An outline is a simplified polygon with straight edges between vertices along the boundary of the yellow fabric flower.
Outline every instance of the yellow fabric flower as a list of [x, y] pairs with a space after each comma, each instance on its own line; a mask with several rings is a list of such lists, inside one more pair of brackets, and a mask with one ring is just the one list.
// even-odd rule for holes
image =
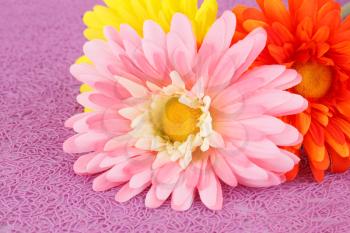
[[198, 43], [200, 44], [209, 28], [215, 20], [218, 9], [218, 5], [216, 0], [205, 0], [199, 9], [197, 6], [198, 0], [131, 0], [127, 1], [123, 0], [104, 0], [106, 6], [97, 5], [90, 11], [86, 12], [83, 18], [84, 23], [88, 26], [84, 33], [85, 37], [89, 40], [96, 39], [104, 39], [103, 32], [103, 28], [106, 26], [113, 26], [117, 29], [119, 29], [120, 24], [128, 24], [131, 26], [142, 36], [142, 32], [143, 24], [145, 20], [151, 19], [160, 24], [165, 31], [169, 31], [171, 19], [174, 13], [182, 13], [189, 17], [192, 23], [193, 27]]
[[[104, 26], [114, 26], [118, 31], [121, 24], [128, 24], [131, 26], [142, 36], [142, 30], [144, 22], [150, 19], [158, 23], [165, 31], [169, 31], [172, 16], [176, 13], [183, 13], [191, 20], [198, 44], [200, 44], [210, 27], [215, 21], [218, 9], [218, 5], [216, 0], [204, 0], [199, 9], [198, 6], [198, 0], [127, 0], [103, 0], [107, 6], [96, 5], [93, 10], [85, 13], [83, 20], [87, 27], [83, 34], [88, 40], [99, 39], [104, 39], [103, 30]], [[90, 63], [89, 59], [84, 56], [78, 59], [75, 63]], [[92, 88], [85, 84], [81, 86], [80, 91], [85, 92], [92, 91]], [[92, 110], [85, 108], [85, 112]]]

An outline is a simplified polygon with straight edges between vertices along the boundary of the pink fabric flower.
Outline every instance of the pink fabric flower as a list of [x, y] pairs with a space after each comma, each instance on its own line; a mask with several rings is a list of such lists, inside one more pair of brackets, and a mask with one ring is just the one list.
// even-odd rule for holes
[[231, 46], [231, 40], [235, 31], [235, 16], [230, 12], [226, 12], [211, 27], [199, 49], [190, 22], [182, 13], [174, 15], [169, 33], [165, 33], [155, 22], [149, 20], [144, 23], [143, 39], [129, 25], [121, 25], [119, 33], [110, 27], [104, 28], [107, 41], [97, 40], [85, 43], [84, 53], [94, 64], [76, 64], [71, 67], [71, 73], [79, 80], [91, 86], [94, 91], [80, 94], [77, 99], [80, 104], [94, 111], [78, 114], [67, 120], [66, 126], [74, 129], [78, 133], [64, 142], [64, 151], [71, 153], [88, 153], [79, 157], [74, 166], [75, 173], [83, 175], [100, 174], [93, 180], [93, 190], [103, 191], [123, 184], [115, 199], [120, 202], [126, 201], [150, 187], [147, 193], [145, 203], [147, 207], [156, 208], [171, 196], [171, 207], [176, 210], [187, 210], [191, 206], [197, 189], [201, 200], [209, 208], [215, 210], [222, 208], [223, 199], [222, 194], [221, 181], [233, 187], [239, 184], [254, 187], [266, 187], [281, 184], [285, 179], [284, 174], [292, 169], [299, 161], [298, 157], [279, 147], [296, 145], [301, 142], [301, 136], [296, 129], [280, 120], [279, 116], [298, 113], [307, 108], [307, 101], [300, 96], [283, 91], [298, 84], [301, 80], [297, 72], [278, 65], [265, 66], [247, 70], [263, 49], [266, 42], [266, 32], [262, 29], [256, 29], [243, 40]]

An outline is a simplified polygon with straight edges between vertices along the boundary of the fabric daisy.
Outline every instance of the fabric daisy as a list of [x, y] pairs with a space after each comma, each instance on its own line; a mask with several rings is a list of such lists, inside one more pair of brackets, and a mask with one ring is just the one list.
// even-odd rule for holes
[[108, 26], [104, 30], [106, 40], [95, 40], [85, 43], [84, 53], [94, 64], [76, 64], [71, 67], [71, 73], [80, 81], [91, 86], [93, 91], [80, 94], [77, 99], [80, 104], [94, 111], [78, 114], [67, 120], [66, 126], [74, 129], [78, 133], [64, 142], [64, 150], [69, 153], [86, 153], [75, 162], [74, 169], [77, 174], [85, 175], [100, 174], [93, 180], [93, 190], [104, 191], [116, 186], [122, 186], [116, 196], [116, 201], [123, 202], [148, 189], [145, 202], [147, 207], [156, 208], [171, 196], [171, 207], [176, 210], [185, 210], [190, 208], [197, 190], [202, 202], [209, 208], [214, 210], [221, 209], [223, 200], [221, 182], [234, 187], [238, 184], [254, 187], [266, 187], [281, 184], [285, 179], [284, 174], [292, 169], [299, 160], [297, 156], [279, 147], [299, 144], [303, 138], [297, 129], [281, 121], [278, 117], [303, 111], [307, 106], [307, 101], [302, 96], [283, 91], [299, 83], [301, 79], [297, 72], [280, 65], [263, 66], [246, 71], [263, 49], [266, 42], [266, 32], [262, 29], [256, 29], [243, 39], [230, 47], [235, 28], [236, 21], [233, 13], [227, 11], [213, 25], [205, 36], [202, 45], [198, 49], [195, 35], [189, 18], [180, 12], [173, 16], [169, 32], [165, 33], [159, 24], [150, 20], [144, 22], [142, 39], [130, 25], [120, 25], [120, 32]]
[[[158, 23], [166, 33], [169, 31], [172, 17], [175, 13], [184, 13], [191, 21], [196, 38], [197, 43], [200, 45], [209, 28], [213, 23], [215, 21], [218, 9], [218, 5], [216, 0], [204, 0], [199, 9], [198, 6], [198, 0], [135, 0], [131, 1], [119, 0], [103, 0], [106, 5], [96, 5], [93, 10], [89, 11], [84, 14], [83, 20], [87, 27], [84, 33], [85, 37], [89, 40], [98, 39], [106, 39], [103, 30], [105, 26], [110, 26], [118, 30], [119, 30], [121, 24], [127, 24], [132, 26], [140, 36], [142, 36], [143, 30], [143, 25], [145, 21], [150, 19]], [[88, 57], [82, 55], [75, 63], [91, 63]], [[89, 92], [93, 90], [91, 86], [83, 84], [80, 89], [81, 92]], [[92, 111], [88, 107], [83, 110], [86, 112]]]
[[[266, 48], [257, 60], [256, 65], [280, 63], [297, 70], [302, 76], [302, 82], [290, 91], [301, 95], [309, 100], [309, 108], [304, 112], [286, 119], [287, 122], [297, 127], [304, 135], [303, 148], [307, 155], [314, 178], [318, 181], [323, 180], [325, 171], [330, 167], [332, 172], [343, 172], [350, 167], [349, 145], [350, 133], [350, 95], [349, 86], [350, 64], [350, 17], [341, 22], [341, 6], [333, 0], [289, 0], [289, 11], [280, 0], [258, 0], [260, 10], [243, 6], [239, 6], [234, 9], [238, 19], [237, 33], [236, 40], [244, 36], [255, 28], [262, 26], [268, 31], [268, 40]], [[297, 167], [290, 175], [294, 178], [298, 171]]]

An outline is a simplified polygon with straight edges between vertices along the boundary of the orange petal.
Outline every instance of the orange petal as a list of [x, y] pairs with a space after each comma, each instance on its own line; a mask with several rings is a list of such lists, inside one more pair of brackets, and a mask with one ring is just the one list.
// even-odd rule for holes
[[313, 23], [311, 18], [309, 17], [307, 17], [302, 20], [302, 21], [297, 27], [296, 34], [298, 38], [302, 41], [310, 41], [311, 37], [312, 37], [313, 27]]
[[322, 146], [324, 145], [324, 131], [325, 131], [324, 127], [318, 124], [317, 122], [313, 121], [311, 123], [309, 131], [313, 139], [313, 140], [317, 145]]
[[292, 17], [294, 17], [297, 11], [300, 7], [303, 1], [304, 0], [290, 0], [288, 1], [289, 5], [289, 9]]
[[325, 154], [325, 146], [323, 145], [317, 145], [314, 140], [310, 133], [309, 133], [304, 136], [304, 142], [303, 144], [306, 152], [310, 160], [321, 162], [324, 160]]
[[300, 51], [302, 52], [298, 52], [295, 56], [295, 60], [296, 60], [301, 63], [305, 63], [310, 60], [311, 56], [309, 52], [310, 51]]
[[350, 115], [350, 102], [348, 101], [344, 101], [336, 103], [336, 107], [339, 112], [345, 116], [349, 117]]
[[234, 35], [234, 37], [232, 41], [234, 42], [238, 41], [242, 39], [246, 36], [246, 33], [242, 25], [245, 20], [244, 15], [244, 13], [247, 8], [248, 7], [239, 4], [233, 8], [232, 11], [236, 16], [237, 22], [236, 27], [236, 31]]
[[291, 181], [295, 179], [299, 171], [300, 164], [299, 166], [299, 164], [296, 164], [291, 171], [287, 172], [285, 175], [287, 181]]
[[314, 19], [318, 9], [317, 10], [318, 1], [316, 0], [303, 0], [300, 6], [297, 10], [297, 21], [301, 22], [303, 18], [304, 19], [307, 18]]
[[275, 44], [272, 44], [268, 45], [268, 50], [270, 54], [275, 60], [278, 63], [284, 63], [287, 58], [285, 55], [284, 48], [276, 45]]
[[257, 20], [262, 21], [266, 21], [266, 19], [263, 13], [259, 10], [255, 8], [247, 8], [243, 13], [244, 19], [248, 20], [249, 19]]
[[319, 170], [327, 170], [329, 168], [330, 164], [330, 159], [327, 151], [325, 149], [325, 155], [323, 160], [319, 162], [317, 161], [312, 161], [311, 159], [310, 163], [312, 163], [313, 167]]
[[340, 118], [335, 118], [337, 119], [333, 119], [333, 120], [338, 126], [346, 136], [350, 139], [350, 122]]
[[338, 32], [335, 37], [333, 42], [336, 43], [346, 40], [348, 40], [349, 37], [350, 39], [350, 32], [349, 30], [345, 31], [343, 30], [339, 30], [339, 34]]
[[[300, 163], [297, 163], [293, 168], [293, 169], [285, 174], [287, 180], [290, 181], [295, 179], [299, 171]], [[299, 157], [301, 153], [300, 150], [301, 145], [297, 146], [291, 147], [283, 147], [283, 149], [290, 151], [292, 153], [293, 153]]]
[[312, 40], [316, 41], [317, 42], [325, 42], [329, 37], [330, 31], [328, 27], [326, 26], [322, 26], [324, 27], [320, 27], [314, 35], [313, 34]]
[[331, 171], [337, 173], [339, 173], [344, 172], [350, 168], [350, 158], [344, 158], [338, 155], [333, 149], [329, 148], [329, 152], [331, 161]]
[[318, 110], [322, 112], [329, 112], [329, 108], [326, 106], [322, 104], [315, 103], [311, 103], [310, 106], [313, 108]]
[[334, 66], [335, 64], [333, 60], [333, 59], [335, 60], [337, 59], [332, 58], [332, 59], [324, 57], [320, 57], [319, 60], [320, 64], [322, 64], [328, 66]]
[[282, 1], [283, 0], [265, 0], [264, 3], [264, 11], [268, 18], [269, 19], [273, 22], [276, 21], [280, 22], [285, 25], [289, 28], [290, 28], [291, 21], [290, 23], [290, 17], [289, 13], [286, 8], [286, 7]]
[[337, 3], [332, 1], [326, 0], [327, 1], [323, 4], [320, 4], [323, 6], [319, 7], [317, 18], [319, 22], [320, 21], [324, 18], [325, 18], [328, 13], [334, 10], [336, 10], [340, 8], [340, 5]]
[[232, 40], [233, 43], [238, 41], [244, 39], [246, 35], [247, 34], [242, 32], [236, 31]]
[[287, 27], [279, 22], [274, 22], [272, 25], [272, 27], [277, 34], [279, 35], [282, 40], [282, 41], [287, 42], [292, 42], [294, 41], [294, 37], [292, 33], [291, 33]]
[[313, 111], [311, 114], [312, 118], [313, 119], [317, 120], [320, 124], [326, 127], [328, 124], [328, 116], [325, 114], [321, 112], [317, 111]]
[[301, 134], [305, 135], [308, 131], [311, 123], [311, 116], [309, 114], [305, 113], [301, 113], [296, 115], [295, 125], [297, 129], [301, 132]]
[[324, 17], [320, 18], [319, 26], [329, 26], [332, 32], [333, 31], [339, 28], [341, 16], [341, 12], [340, 9], [335, 9], [337, 10], [333, 10], [327, 13]]
[[237, 21], [243, 21], [244, 19], [244, 13], [246, 9], [249, 9], [246, 6], [239, 4], [235, 6], [232, 10], [232, 12], [236, 15]]
[[249, 32], [259, 27], [265, 27], [268, 25], [265, 22], [257, 20], [250, 19], [245, 21], [244, 20], [243, 27], [244, 29]]
[[[337, 71], [337, 75], [340, 81], [343, 82], [349, 79], [350, 77], [350, 73], [349, 75], [346, 73], [342, 71], [338, 70]], [[350, 70], [350, 64], [348, 64], [346, 69]], [[346, 95], [348, 93], [344, 93], [344, 90], [343, 93], [341, 93]], [[349, 37], [350, 39], [350, 34]]]
[[330, 49], [330, 45], [326, 43], [318, 43], [317, 46], [317, 57], [319, 57], [319, 58], [326, 54], [329, 50]]
[[341, 130], [332, 122], [330, 122], [326, 129], [325, 136], [326, 141], [334, 150], [336, 152], [342, 157], [349, 157], [349, 150], [348, 145], [346, 141], [345, 137]]
[[336, 44], [334, 44], [330, 47], [333, 49], [337, 52], [341, 53], [342, 54], [350, 54], [350, 41], [342, 41], [344, 42], [340, 42]]
[[320, 170], [312, 166], [314, 165], [310, 164], [310, 166], [313, 176], [316, 181], [320, 183], [321, 182], [323, 181], [324, 177], [324, 170]]

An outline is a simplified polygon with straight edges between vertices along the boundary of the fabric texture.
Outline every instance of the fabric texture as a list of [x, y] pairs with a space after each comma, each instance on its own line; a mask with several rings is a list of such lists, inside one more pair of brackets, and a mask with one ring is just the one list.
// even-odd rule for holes
[[[314, 183], [306, 162], [302, 161], [302, 171], [295, 181], [271, 188], [261, 189], [239, 187], [235, 188], [223, 187], [225, 203], [222, 211], [212, 211], [205, 208], [197, 198], [189, 211], [181, 213], [171, 210], [169, 201], [157, 210], [144, 208], [145, 193], [124, 204], [115, 203], [114, 196], [117, 189], [102, 193], [94, 192], [91, 187], [92, 178], [74, 175], [72, 167], [76, 157], [62, 152], [62, 142], [74, 132], [63, 127], [64, 120], [74, 113], [83, 111], [74, 98], [79, 92], [79, 83], [70, 76], [68, 68], [81, 53], [81, 48], [84, 42], [82, 34], [84, 27], [81, 21], [82, 14], [98, 2], [94, 1], [67, 0], [51, 1], [38, 0], [34, 1], [17, 0], [19, 1], [3, 1], [0, 16], [0, 145], [0, 232], [188, 232], [348, 232], [350, 219], [350, 173], [328, 175], [321, 184]], [[220, 1], [220, 9], [231, 7], [236, 1]], [[254, 1], [245, 1], [252, 5]]]

